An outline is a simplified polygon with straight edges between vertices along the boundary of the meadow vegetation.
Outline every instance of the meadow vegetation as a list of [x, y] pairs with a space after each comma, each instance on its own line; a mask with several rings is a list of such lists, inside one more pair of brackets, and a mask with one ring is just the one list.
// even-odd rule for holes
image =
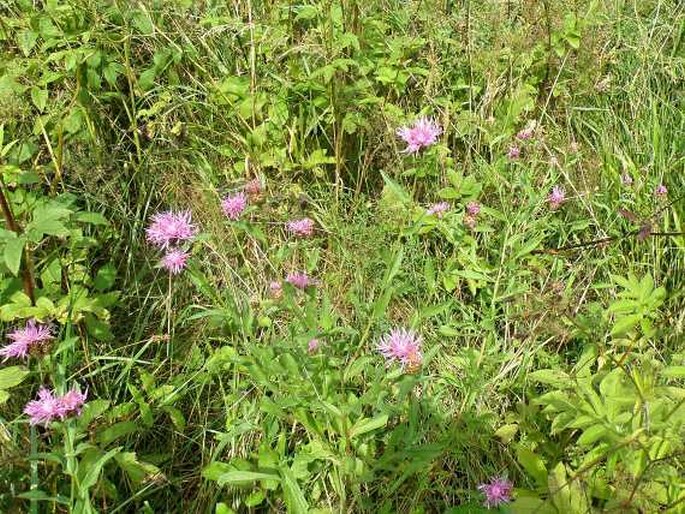
[[685, 4], [677, 0], [156, 0], [0, 0], [0, 322], [0, 512], [61, 513], [510, 513], [514, 514], [685, 513]]

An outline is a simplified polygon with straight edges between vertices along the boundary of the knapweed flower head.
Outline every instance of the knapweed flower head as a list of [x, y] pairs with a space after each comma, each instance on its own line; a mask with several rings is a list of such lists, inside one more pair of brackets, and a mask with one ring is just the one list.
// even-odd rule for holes
[[148, 242], [162, 249], [166, 249], [174, 245], [193, 239], [197, 233], [197, 228], [192, 222], [192, 216], [189, 210], [177, 212], [169, 211], [157, 213], [153, 216], [150, 224], [146, 230], [146, 237]]
[[433, 204], [427, 209], [426, 214], [430, 215], [434, 215], [439, 218], [442, 218], [444, 215], [451, 207], [449, 203], [445, 201]]
[[312, 219], [306, 217], [301, 219], [291, 221], [287, 223], [287, 230], [292, 234], [298, 237], [308, 237], [313, 235], [315, 223]]
[[510, 159], [517, 159], [520, 155], [520, 150], [518, 146], [516, 145], [511, 145], [507, 153], [507, 157]]
[[294, 287], [301, 289], [305, 289], [308, 287], [313, 286], [317, 284], [317, 280], [311, 278], [305, 273], [299, 272], [295, 272], [287, 275], [285, 280]]
[[469, 216], [475, 217], [479, 214], [481, 210], [481, 206], [478, 202], [474, 201], [472, 201], [468, 203], [466, 207], [466, 211]]
[[244, 191], [250, 196], [258, 196], [262, 193], [263, 189], [262, 180], [258, 177], [256, 177], [246, 183], [244, 187]]
[[271, 281], [269, 284], [269, 291], [272, 297], [277, 299], [281, 297], [282, 295], [282, 284], [278, 281]]
[[517, 134], [517, 139], [522, 140], [527, 140], [532, 138], [535, 132], [537, 124], [536, 120], [530, 120], [524, 129], [520, 130]]
[[35, 320], [30, 319], [23, 328], [16, 329], [8, 334], [7, 336], [12, 342], [0, 350], [0, 355], [6, 359], [13, 357], [24, 358], [30, 353], [31, 349], [44, 345], [48, 341], [53, 339], [52, 331], [50, 325], [37, 324]]
[[667, 187], [663, 184], [659, 184], [655, 189], [654, 194], [657, 198], [664, 198], [668, 195], [668, 191]]
[[412, 371], [418, 368], [421, 364], [423, 355], [421, 351], [422, 339], [414, 330], [398, 329], [392, 329], [389, 333], [382, 336], [378, 345], [378, 350], [386, 359], [388, 366], [397, 361], [403, 368]]
[[633, 183], [633, 179], [630, 174], [626, 173], [624, 173], [621, 177], [621, 181], [623, 185], [627, 186], [631, 186]]
[[560, 186], [554, 186], [552, 190], [547, 199], [549, 204], [550, 208], [554, 210], [559, 208], [566, 200], [566, 196], [564, 188]]
[[513, 488], [513, 484], [508, 480], [502, 477], [494, 477], [490, 482], [481, 484], [477, 487], [485, 495], [484, 506], [488, 508], [497, 507], [505, 503], [510, 502]]
[[425, 117], [421, 117], [411, 126], [405, 126], [401, 127], [397, 130], [397, 134], [407, 145], [404, 151], [406, 153], [414, 154], [423, 148], [429, 147], [437, 142], [438, 137], [442, 134], [442, 130], [432, 119]]
[[186, 268], [189, 255], [186, 251], [178, 248], [174, 248], [167, 251], [161, 260], [160, 265], [167, 270], [173, 275], [179, 274]]
[[247, 197], [243, 191], [235, 194], [224, 197], [221, 203], [222, 211], [226, 217], [233, 221], [237, 220], [245, 209], [247, 205]]
[[313, 338], [309, 340], [308, 345], [308, 349], [309, 353], [315, 353], [318, 349], [319, 348], [321, 343], [319, 339], [315, 338]]
[[61, 396], [56, 394], [45, 387], [41, 387], [38, 393], [38, 399], [28, 402], [24, 409], [24, 413], [29, 416], [31, 425], [42, 424], [46, 425], [50, 422], [56, 419], [63, 419], [72, 414], [80, 414], [83, 405], [86, 399], [86, 393], [81, 393], [74, 389]]

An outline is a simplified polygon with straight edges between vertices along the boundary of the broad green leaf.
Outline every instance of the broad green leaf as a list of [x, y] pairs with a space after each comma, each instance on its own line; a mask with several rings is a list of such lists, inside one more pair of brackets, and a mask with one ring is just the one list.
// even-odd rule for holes
[[47, 90], [39, 88], [35, 86], [31, 88], [31, 98], [33, 103], [39, 111], [44, 112], [48, 98], [48, 94]]
[[286, 506], [289, 513], [296, 514], [303, 514], [308, 512], [309, 508], [307, 501], [292, 472], [287, 466], [283, 465], [280, 469], [282, 480], [281, 484], [283, 489]]
[[11, 367], [0, 368], [0, 390], [6, 390], [20, 384], [30, 372], [22, 366], [9, 366]]
[[516, 452], [518, 461], [523, 467], [529, 475], [533, 477], [533, 478], [540, 487], [546, 484], [548, 479], [546, 466], [541, 458], [525, 446], [519, 446]]
[[685, 378], [685, 366], [668, 366], [662, 371], [662, 375], [667, 378]]
[[12, 274], [16, 276], [18, 275], [21, 264], [25, 243], [25, 237], [16, 237], [18, 238], [7, 239], [4, 252], [4, 261]]
[[[88, 466], [85, 470], [79, 484], [79, 487], [82, 494], [96, 484], [103, 466], [113, 457], [120, 452], [121, 447], [117, 447], [100, 456], [96, 461]], [[82, 471], [81, 467], [78, 474]]]
[[529, 374], [528, 377], [534, 381], [560, 388], [570, 387], [572, 384], [571, 377], [563, 371], [554, 369], [542, 369]]
[[278, 480], [278, 476], [273, 474], [237, 470], [233, 470], [220, 474], [216, 480], [219, 486], [228, 485], [241, 485], [250, 484], [262, 480]]
[[372, 418], [364, 418], [357, 421], [352, 427], [350, 431], [350, 437], [354, 438], [358, 436], [386, 426], [388, 419], [388, 414], [383, 414]]

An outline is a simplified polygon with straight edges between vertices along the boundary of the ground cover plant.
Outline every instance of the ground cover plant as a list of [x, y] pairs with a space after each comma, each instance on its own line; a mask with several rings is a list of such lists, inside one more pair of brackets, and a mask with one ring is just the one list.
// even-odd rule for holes
[[685, 104], [685, 5], [675, 0], [422, 0], [192, 1], [14, 0], [0, 2], [0, 211], [0, 323], [0, 512], [149, 513], [468, 513], [493, 512], [555, 514], [685, 512]]

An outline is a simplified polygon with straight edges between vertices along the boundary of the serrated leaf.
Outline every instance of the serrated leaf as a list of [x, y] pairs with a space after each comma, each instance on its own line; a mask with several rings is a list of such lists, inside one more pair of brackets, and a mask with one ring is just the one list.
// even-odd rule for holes
[[542, 486], [546, 484], [548, 479], [546, 466], [542, 459], [525, 446], [519, 446], [516, 452], [518, 461], [530, 476], [532, 476], [538, 485]]

